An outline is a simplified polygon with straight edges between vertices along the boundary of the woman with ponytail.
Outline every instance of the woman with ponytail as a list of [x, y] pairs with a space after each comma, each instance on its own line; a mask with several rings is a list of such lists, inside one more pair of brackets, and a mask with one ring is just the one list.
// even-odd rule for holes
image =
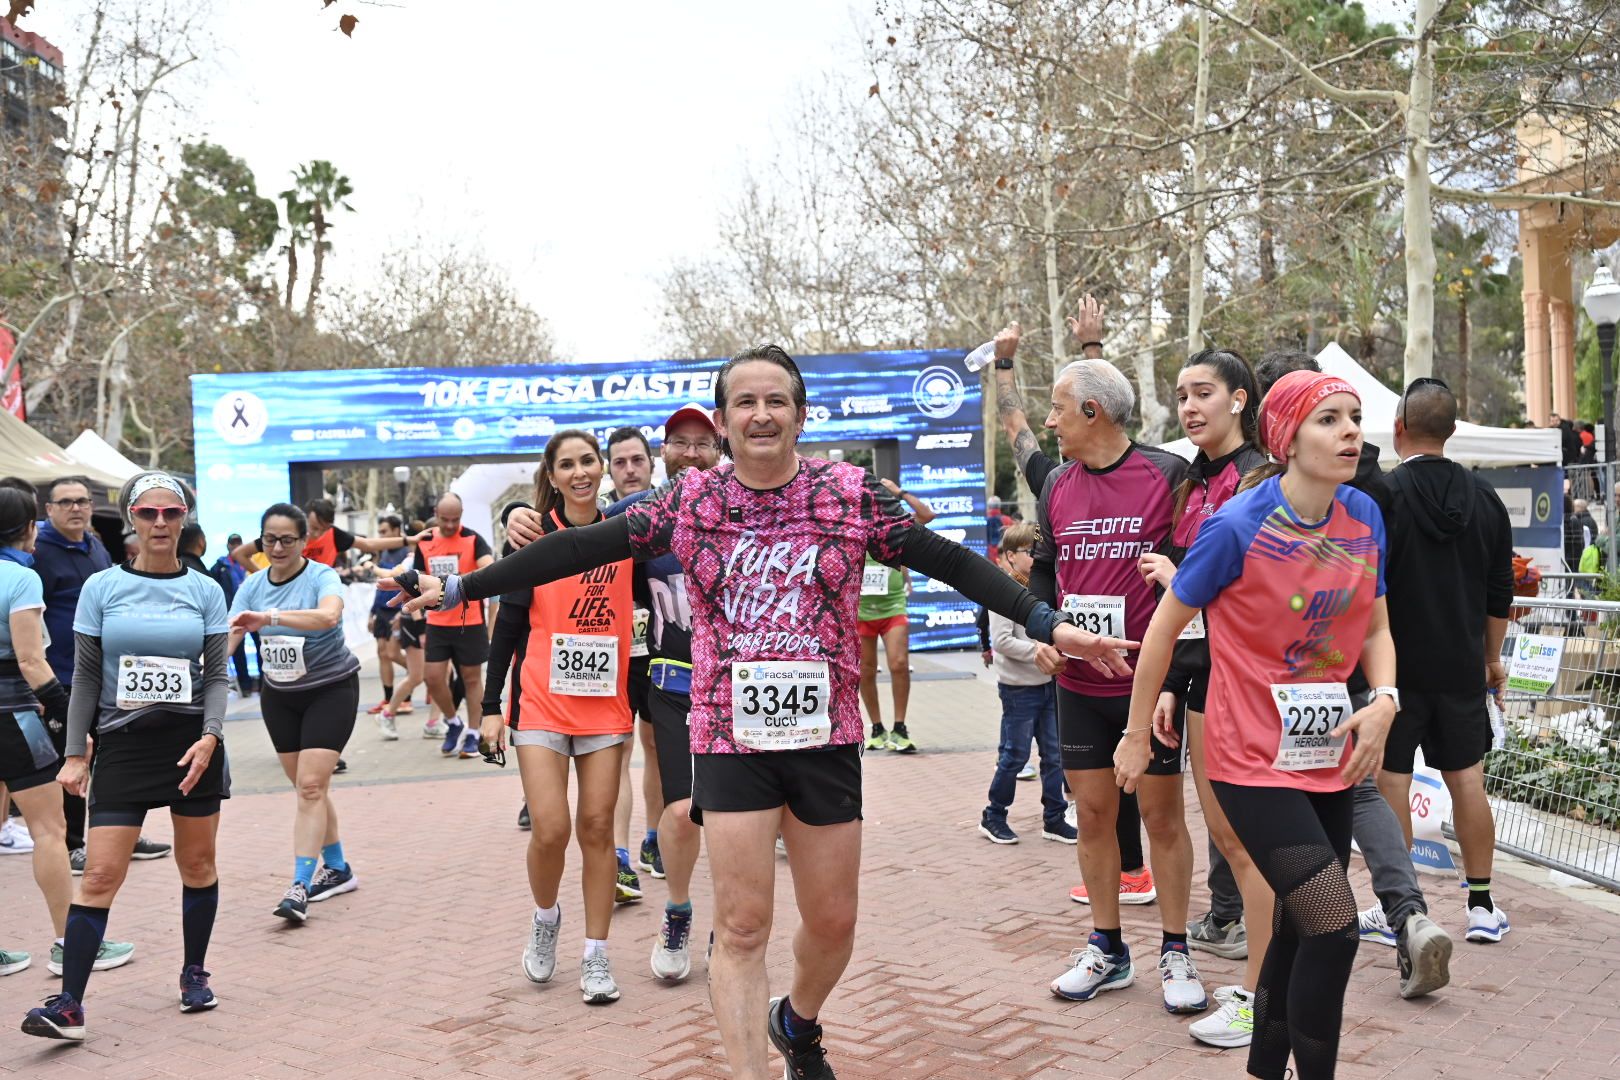
[[[95, 573], [84, 583], [74, 621], [76, 666], [68, 711], [66, 759], [57, 780], [74, 795], [89, 791], [86, 869], [66, 918], [62, 990], [24, 1018], [22, 1031], [40, 1037], [81, 1040], [85, 1037], [84, 991], [107, 927], [111, 904], [122, 884], [147, 811], [167, 807], [172, 817], [176, 863], [182, 879], [183, 968], [178, 982], [181, 1012], [211, 1009], [217, 1004], [203, 966], [218, 904], [215, 846], [221, 800], [228, 797], [228, 776], [222, 743], [228, 679], [227, 612], [223, 593], [213, 578], [181, 564], [177, 541], [196, 501], [189, 487], [164, 472], [143, 472], [130, 479], [119, 494], [119, 508], [138, 539], [136, 554], [129, 563]], [[85, 746], [92, 727], [97, 732], [93, 786]]]
[[[585, 1004], [606, 1004], [620, 997], [606, 954], [619, 865], [614, 848], [613, 823], [619, 788], [621, 755], [627, 753], [632, 726], [628, 679], [633, 623], [632, 562], [625, 559], [542, 585], [503, 595], [490, 648], [490, 664], [483, 697], [482, 747], [493, 757], [509, 742], [515, 749], [532, 824], [525, 862], [535, 909], [527, 929], [521, 967], [529, 981], [547, 983], [554, 975], [562, 918], [559, 893], [571, 831], [581, 851], [584, 927], [580, 987]], [[587, 526], [604, 519], [596, 501], [605, 467], [596, 438], [587, 432], [571, 428], [551, 436], [536, 475], [536, 508], [545, 535]], [[570, 763], [578, 780], [577, 804], [571, 813], [568, 801]], [[510, 706], [501, 704], [511, 666]]]

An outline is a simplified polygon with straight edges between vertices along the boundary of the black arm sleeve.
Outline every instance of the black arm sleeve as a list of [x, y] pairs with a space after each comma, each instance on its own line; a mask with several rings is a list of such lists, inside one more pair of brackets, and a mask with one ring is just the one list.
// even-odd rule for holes
[[100, 637], [75, 632], [75, 667], [69, 706], [65, 756], [85, 756], [88, 736], [95, 726], [102, 682], [102, 641]]
[[1033, 562], [1029, 576], [1029, 589], [1037, 598], [1055, 609], [1058, 605], [1058, 593], [1056, 573], [1056, 547], [1052, 540], [1052, 529], [1049, 517], [1045, 486], [1042, 486], [1037, 504], [1037, 538], [1032, 553]]
[[980, 605], [976, 613], [976, 626], [978, 633], [982, 652], [988, 652], [992, 650], [992, 645], [990, 637], [988, 611]]
[[1024, 474], [1027, 484], [1038, 498], [1044, 489], [1046, 479], [1058, 464], [1042, 451], [1036, 449], [1024, 463]]
[[529, 606], [502, 602], [498, 610], [494, 629], [490, 642], [482, 702], [482, 715], [500, 715], [511, 663], [519, 643], [529, 632]]
[[526, 588], [531, 588], [609, 564], [632, 558], [627, 515], [620, 515], [586, 526], [562, 529], [544, 536], [508, 557], [460, 578], [461, 597], [465, 600], [481, 600]]
[[931, 578], [950, 584], [968, 599], [1025, 627], [1032, 640], [1051, 643], [1053, 628], [1060, 620], [1054, 611], [981, 556], [914, 523], [906, 532], [900, 556], [902, 564]]

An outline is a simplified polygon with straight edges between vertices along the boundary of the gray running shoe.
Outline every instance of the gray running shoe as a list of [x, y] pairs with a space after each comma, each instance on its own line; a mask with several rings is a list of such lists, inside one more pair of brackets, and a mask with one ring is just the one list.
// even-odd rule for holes
[[580, 985], [584, 1002], [588, 1004], [603, 1004], [618, 1001], [620, 993], [612, 975], [608, 958], [605, 950], [586, 957], [582, 962], [582, 970]]
[[538, 983], [549, 982], [555, 972], [557, 944], [560, 932], [561, 913], [556, 923], [545, 923], [531, 917], [531, 936], [523, 954], [523, 971], [529, 980]]
[[1197, 920], [1187, 923], [1187, 940], [1190, 948], [1207, 952], [1226, 959], [1247, 959], [1248, 947], [1245, 922], [1242, 918], [1230, 923], [1220, 924], [1212, 912], [1207, 912]]
[[1423, 913], [1413, 913], [1406, 920], [1398, 936], [1397, 948], [1397, 962], [1400, 975], [1400, 994], [1403, 999], [1416, 998], [1442, 988], [1449, 984], [1449, 962], [1453, 949], [1453, 939]]
[[666, 908], [659, 936], [655, 942], [651, 956], [651, 969], [656, 978], [673, 983], [681, 982], [689, 976], [691, 969], [689, 938], [692, 916], [691, 911], [673, 912]]

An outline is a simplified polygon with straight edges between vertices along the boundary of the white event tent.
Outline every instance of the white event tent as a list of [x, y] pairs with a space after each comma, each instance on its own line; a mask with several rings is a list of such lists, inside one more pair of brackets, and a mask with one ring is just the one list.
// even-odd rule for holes
[[[1460, 463], [1476, 467], [1490, 467], [1535, 464], [1561, 464], [1561, 435], [1556, 429], [1518, 429], [1490, 427], [1459, 421], [1457, 431], [1447, 444], [1447, 456]], [[1361, 366], [1336, 343], [1331, 343], [1318, 354], [1317, 359], [1323, 371], [1340, 377], [1355, 387], [1362, 400], [1364, 439], [1380, 448], [1380, 463], [1388, 468], [1398, 463], [1393, 437], [1393, 427], [1399, 396]], [[1179, 439], [1164, 446], [1190, 460], [1196, 451], [1188, 439]]]
[[131, 461], [93, 431], [86, 429], [67, 446], [66, 451], [76, 459], [124, 481], [140, 472], [142, 468]]

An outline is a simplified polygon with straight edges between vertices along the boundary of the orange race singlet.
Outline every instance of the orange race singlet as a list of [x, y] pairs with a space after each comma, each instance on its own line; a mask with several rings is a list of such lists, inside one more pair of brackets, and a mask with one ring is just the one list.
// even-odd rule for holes
[[[623, 734], [633, 730], [626, 682], [633, 629], [632, 560], [619, 561], [533, 589], [529, 611], [529, 637], [520, 668], [521, 689], [516, 726], [518, 730], [542, 730], [571, 735]], [[551, 523], [558, 528], [568, 527], [553, 510]]]
[[[445, 538], [438, 529], [433, 529], [431, 538], [418, 546], [418, 566], [424, 563], [427, 572], [442, 579], [449, 574], [467, 575], [477, 568], [477, 535], [459, 526], [457, 535]], [[482, 600], [448, 609], [428, 611], [427, 622], [434, 626], [482, 625], [484, 621]]]

